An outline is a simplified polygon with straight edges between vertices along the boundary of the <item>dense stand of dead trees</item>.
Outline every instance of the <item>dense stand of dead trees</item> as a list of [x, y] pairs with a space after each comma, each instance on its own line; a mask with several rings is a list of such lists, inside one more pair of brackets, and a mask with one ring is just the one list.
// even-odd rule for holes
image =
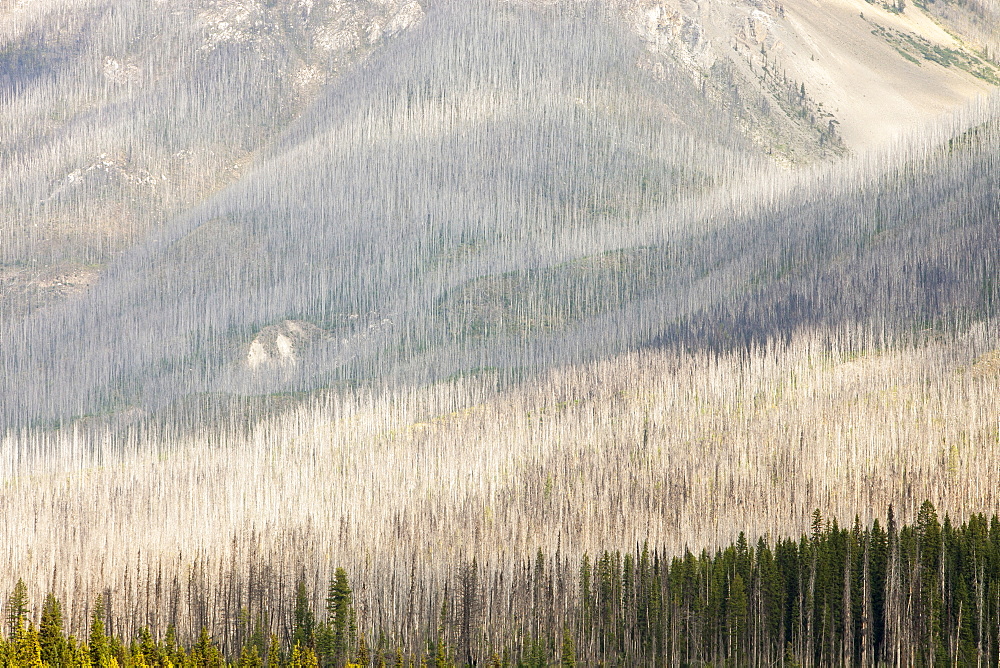
[[[83, 639], [98, 618], [124, 646], [151, 630], [236, 659], [260, 619], [259, 654], [289, 652], [304, 622], [295, 610], [320, 612], [327, 585], [342, 565], [351, 574], [359, 653], [362, 629], [370, 647], [459, 662], [544, 662], [565, 651], [579, 661], [697, 663], [729, 658], [813, 663], [996, 660], [995, 562], [928, 549], [926, 499], [978, 532], [974, 511], [996, 512], [1000, 477], [996, 222], [1000, 214], [999, 137], [995, 99], [888, 154], [813, 171], [775, 174], [710, 98], [674, 76], [652, 83], [634, 72], [641, 47], [579, 9], [448, 3], [285, 129], [242, 179], [195, 208], [185, 208], [237, 176], [220, 170], [259, 149], [293, 110], [255, 105], [242, 81], [267, 81], [272, 103], [288, 91], [276, 73], [307, 65], [288, 55], [260, 58], [248, 42], [201, 44], [191, 88], [150, 70], [128, 69], [128, 41], [99, 78], [103, 97], [122, 96], [119, 123], [97, 114], [55, 134], [41, 169], [13, 150], [0, 165], [0, 201], [15, 214], [0, 226], [3, 262], [23, 263], [36, 252], [106, 263], [126, 245], [99, 233], [78, 246], [55, 244], [35, 224], [108, 219], [108, 192], [131, 206], [133, 196], [190, 174], [213, 176], [183, 192], [163, 191], [123, 214], [129, 236], [155, 229], [78, 301], [0, 323], [0, 587], [52, 593], [64, 606], [65, 628]], [[142, 136], [127, 132], [133, 117], [143, 117], [165, 140], [150, 149], [151, 162], [220, 137], [218, 153], [169, 173], [130, 163]], [[303, 322], [322, 333], [273, 365], [247, 365], [247, 348], [267, 329]], [[195, 119], [213, 121], [173, 128], [175, 107], [131, 97], [129, 77], [160, 81]], [[918, 528], [892, 542], [886, 533], [884, 565], [873, 557], [874, 513], [891, 505]], [[760, 537], [798, 534], [811, 526], [813, 509], [847, 524], [859, 513], [861, 534], [819, 526], [804, 543], [758, 543]], [[213, 94], [253, 110], [259, 128], [233, 127], [202, 106]], [[35, 104], [57, 114], [51, 90], [15, 100], [0, 120], [5, 131]], [[706, 120], [694, 129], [662, 122], [664, 99]], [[188, 39], [138, 5], [123, 4], [165, 38]], [[54, 87], [79, 73], [42, 67]], [[115, 150], [95, 160], [81, 147], [111, 142]], [[794, 573], [798, 599], [774, 594]], [[27, 603], [26, 619], [41, 622], [41, 601]], [[112, 31], [124, 20], [105, 6]], [[403, 3], [377, 3], [397, 17]]]
[[[928, 501], [921, 505], [913, 525], [898, 526], [891, 506], [886, 521], [846, 528], [814, 511], [811, 530], [799, 539], [760, 540], [751, 545], [741, 532], [735, 542], [710, 551], [674, 553], [645, 545], [570, 559], [559, 551], [512, 562], [505, 575], [474, 558], [444, 571], [440, 579], [415, 592], [380, 580], [350, 579], [342, 568], [322, 587], [326, 603], [316, 606], [302, 573], [230, 573], [228, 585], [250, 596], [210, 600], [213, 634], [204, 616], [192, 610], [195, 634], [178, 638], [175, 619], [165, 620], [167, 627], [121, 623], [136, 612], [128, 607], [129, 590], [100, 593], [78, 640], [68, 638], [63, 608], [56, 597], [46, 596], [40, 617], [33, 614], [23, 582], [18, 582], [6, 603], [8, 640], [0, 643], [0, 659], [10, 666], [106, 666], [313, 666], [484, 666], [665, 665], [994, 665], [1000, 658], [1000, 517], [975, 514], [957, 527]], [[355, 591], [374, 591], [367, 605], [355, 607]], [[400, 594], [408, 597], [405, 615], [391, 604]], [[199, 577], [192, 584], [194, 597], [209, 583]]]
[[[807, 335], [746, 354], [650, 352], [554, 371], [530, 387], [499, 389], [488, 379], [462, 379], [408, 393], [359, 391], [328, 394], [262, 420], [254, 429], [116, 432], [101, 423], [7, 436], [2, 448], [5, 485], [0, 492], [0, 574], [23, 578], [32, 592], [51, 591], [65, 603], [70, 628], [86, 627], [93, 596], [107, 588], [117, 592], [108, 629], [129, 638], [142, 626], [161, 629], [173, 624], [181, 637], [192, 638], [204, 624], [227, 651], [225, 607], [256, 611], [302, 577], [317, 604], [335, 566], [343, 566], [359, 584], [354, 603], [376, 625], [399, 623], [416, 634], [429, 596], [475, 556], [481, 575], [510, 583], [520, 556], [538, 551], [570, 560], [647, 542], [673, 555], [695, 545], [714, 551], [745, 531], [751, 543], [761, 536], [795, 534], [810, 527], [813, 508], [847, 525], [858, 512], [865, 525], [891, 503], [906, 521], [916, 521], [922, 498], [959, 520], [975, 508], [996, 513], [1000, 452], [996, 446], [1000, 405], [996, 332], [984, 325], [954, 340], [930, 340], [902, 349], [884, 348], [879, 341]], [[803, 617], [803, 624], [816, 627], [823, 620]]]

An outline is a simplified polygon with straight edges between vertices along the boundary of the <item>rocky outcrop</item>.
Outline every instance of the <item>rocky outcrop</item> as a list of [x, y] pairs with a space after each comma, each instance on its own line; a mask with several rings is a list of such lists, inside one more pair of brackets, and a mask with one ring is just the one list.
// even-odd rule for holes
[[286, 320], [278, 324], [266, 327], [260, 331], [250, 344], [245, 359], [246, 365], [251, 369], [293, 366], [299, 361], [303, 350], [311, 344], [329, 337], [326, 331], [311, 323], [298, 320]]

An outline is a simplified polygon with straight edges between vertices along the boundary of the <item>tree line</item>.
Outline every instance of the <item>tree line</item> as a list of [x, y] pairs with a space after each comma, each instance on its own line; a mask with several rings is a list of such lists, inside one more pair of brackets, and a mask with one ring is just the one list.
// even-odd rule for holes
[[842, 527], [815, 511], [810, 532], [800, 537], [750, 543], [744, 534], [723, 549], [673, 556], [644, 544], [632, 552], [608, 551], [576, 560], [539, 553], [505, 575], [480, 569], [475, 559], [455, 569], [428, 606], [415, 605], [398, 618], [358, 614], [346, 570], [338, 568], [329, 583], [324, 610], [314, 610], [304, 578], [297, 583], [294, 604], [272, 608], [287, 611], [276, 627], [261, 613], [253, 620], [244, 609], [228, 620], [241, 628], [241, 643], [224, 651], [205, 627], [195, 638], [179, 638], [175, 628], [139, 630], [133, 638], [119, 638], [106, 631], [112, 592], [97, 596], [86, 634], [68, 635], [59, 599], [48, 593], [36, 620], [25, 584], [20, 580], [6, 601], [6, 639], [0, 641], [0, 666], [283, 666], [500, 666], [651, 665], [996, 665], [1000, 657], [1000, 518], [976, 514], [957, 527], [927, 500], [912, 525], [898, 526], [890, 506], [886, 523]]

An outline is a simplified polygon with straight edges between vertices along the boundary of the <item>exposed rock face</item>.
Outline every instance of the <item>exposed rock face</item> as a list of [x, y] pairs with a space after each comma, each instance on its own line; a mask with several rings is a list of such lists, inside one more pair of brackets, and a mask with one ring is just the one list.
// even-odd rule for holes
[[424, 18], [424, 12], [419, 2], [412, 1], [406, 3], [395, 15], [390, 21], [386, 29], [386, 33], [390, 35], [396, 34], [410, 28]]
[[245, 361], [249, 368], [254, 369], [293, 366], [299, 361], [301, 350], [315, 342], [328, 338], [328, 332], [306, 321], [286, 320], [278, 324], [266, 327], [258, 333], [249, 346]]

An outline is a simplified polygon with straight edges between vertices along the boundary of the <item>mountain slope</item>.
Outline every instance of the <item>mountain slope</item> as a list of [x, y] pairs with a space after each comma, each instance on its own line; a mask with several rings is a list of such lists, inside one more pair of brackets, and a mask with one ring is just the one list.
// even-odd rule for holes
[[[254, 159], [332, 82], [423, 20], [426, 8], [411, 0], [378, 2], [194, 0], [172, 4], [169, 13], [154, 1], [134, 0], [123, 4], [96, 1], [25, 3], [0, 7], [0, 193], [0, 319], [7, 321], [85, 290], [115, 256], [180, 213], [240, 178]], [[900, 14], [883, 2], [712, 3], [704, 6], [667, 0], [618, 0], [592, 5], [639, 36], [646, 48], [634, 63], [649, 76], [669, 82], [684, 77], [756, 146], [780, 164], [797, 164], [876, 146], [996, 84], [997, 69], [980, 49], [989, 47], [992, 4], [941, 2], [910, 6]], [[661, 109], [666, 119], [697, 124], [701, 108], [667, 108]], [[968, 44], [934, 24], [932, 16], [968, 36]]]
[[282, 132], [315, 98], [323, 86], [419, 21], [424, 12], [415, 2], [327, 2], [199, 0], [176, 2], [87, 0], [79, 2], [4, 3], [0, 8], [0, 211], [0, 322], [8, 322], [43, 305], [60, 301], [60, 291], [51, 289], [52, 276], [65, 277], [82, 291], [112, 259], [184, 211], [239, 179], [260, 149]]
[[[789, 1], [688, 3], [668, 0], [648, 0], [622, 4], [633, 25], [652, 51], [674, 53], [693, 76], [713, 85], [723, 70], [740, 87], [749, 136], [781, 157], [801, 161], [817, 150], [803, 137], [833, 128], [848, 150], [861, 151], [886, 144], [932, 118], [960, 106], [1000, 83], [998, 64], [982, 53], [982, 43], [975, 39], [968, 44], [938, 24], [925, 6], [891, 3], [880, 0]], [[986, 8], [958, 10], [965, 17], [987, 17]]]
[[[19, 336], [28, 349], [65, 351], [57, 362], [32, 352], [13, 354], [27, 378], [46, 367], [83, 383], [55, 402], [69, 402], [71, 411], [89, 412], [131, 385], [144, 395], [168, 398], [180, 393], [261, 384], [260, 389], [284, 387], [284, 374], [246, 374], [234, 349], [259, 329], [289, 319], [311, 321], [330, 332], [325, 378], [336, 378], [345, 362], [362, 364], [346, 377], [370, 377], [384, 366], [384, 355], [421, 323], [411, 314], [427, 308], [437, 293], [467, 276], [522, 266], [625, 224], [635, 226], [642, 212], [730, 183], [735, 175], [764, 165], [724, 114], [715, 112], [689, 83], [645, 81], [633, 66], [638, 48], [594, 11], [535, 10], [486, 4], [444, 8], [331, 90], [276, 144], [248, 177], [186, 215], [112, 266], [85, 299], [27, 322]], [[717, 123], [697, 126], [681, 119], [680, 111], [699, 110]], [[471, 48], [482, 51], [478, 69], [460, 67]], [[407, 320], [390, 332], [377, 324], [398, 314]], [[663, 108], [673, 109], [678, 122], [663, 123]], [[379, 361], [364, 351], [376, 345]]]
[[[108, 629], [124, 640], [171, 627], [183, 644], [207, 629], [231, 659], [254, 637], [306, 638], [303, 598], [320, 610], [323, 589], [341, 566], [357, 584], [355, 627], [380, 655], [390, 648], [378, 628], [398, 629], [416, 664], [430, 652], [444, 663], [455, 638], [506, 634], [536, 655], [594, 621], [554, 613], [575, 595], [548, 564], [582, 563], [578, 600], [629, 610], [614, 580], [660, 596], [656, 608], [686, 618], [670, 581], [647, 589], [628, 554], [646, 543], [682, 574], [699, 550], [738, 543], [719, 564], [774, 536], [807, 533], [815, 508], [843, 527], [894, 507], [899, 521], [911, 521], [926, 498], [955, 521], [999, 507], [1000, 338], [996, 325], [1000, 211], [1000, 98], [994, 95], [896, 140], [893, 133], [988, 88], [989, 57], [940, 28], [992, 15], [976, 0], [933, 7], [881, 2], [574, 2], [458, 0], [434, 2], [81, 2], [3, 5], [2, 77], [0, 204], [3, 209], [0, 340], [0, 590], [22, 577], [33, 592], [51, 591], [66, 603], [68, 628], [83, 638], [97, 594], [107, 599]], [[876, 600], [864, 566], [872, 543], [821, 578]], [[881, 550], [881, 570], [912, 575], [956, 570], [961, 555], [924, 570], [921, 553]], [[851, 656], [823, 640], [823, 624], [805, 623], [819, 650], [775, 643], [773, 660]], [[762, 578], [746, 570], [744, 609], [764, 607]], [[974, 628], [968, 589], [949, 617]], [[736, 591], [735, 567], [725, 567], [712, 591]], [[587, 556], [622, 549], [623, 565], [606, 553], [591, 572]], [[550, 642], [539, 640], [544, 598]], [[896, 589], [896, 612], [915, 602]], [[803, 537], [803, 568], [817, 554]], [[839, 586], [813, 602], [841, 601]], [[934, 601], [911, 589], [930, 616]]]
[[[5, 419], [12, 423], [132, 410], [159, 411], [187, 395], [221, 393], [236, 396], [310, 390], [338, 383], [423, 382], [494, 367], [515, 377], [550, 365], [598, 358], [648, 344], [728, 346], [788, 335], [801, 325], [881, 327], [892, 337], [937, 321], [971, 321], [994, 313], [989, 276], [996, 264], [996, 247], [988, 241], [996, 218], [996, 109], [983, 111], [983, 127], [924, 159], [919, 142], [911, 163], [859, 172], [849, 165], [825, 178], [763, 177], [789, 194], [769, 201], [752, 182], [767, 173], [767, 160], [741, 132], [741, 119], [688, 81], [680, 60], [672, 78], [649, 78], [633, 65], [643, 57], [639, 45], [599, 8], [533, 8], [484, 2], [446, 5], [328, 90], [272, 145], [242, 180], [175, 220], [109, 268], [87, 296], [57, 311], [47, 311], [4, 333]], [[729, 214], [711, 202], [734, 202], [752, 214]]]

